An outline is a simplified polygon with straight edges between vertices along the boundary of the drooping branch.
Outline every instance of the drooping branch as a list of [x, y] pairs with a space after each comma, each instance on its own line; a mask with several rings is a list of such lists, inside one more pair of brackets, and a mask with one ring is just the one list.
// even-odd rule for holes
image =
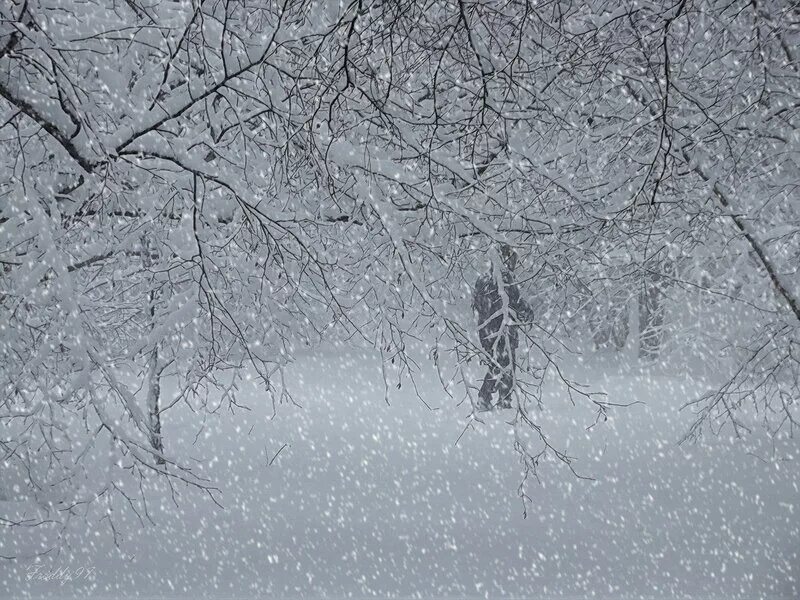
[[87, 174], [92, 174], [100, 163], [85, 156], [75, 143], [74, 138], [55, 124], [53, 119], [48, 118], [29, 101], [13, 93], [10, 88], [0, 81], [0, 96], [27, 116], [38, 125], [62, 146], [65, 150]]
[[[731, 193], [724, 188], [718, 181], [713, 181], [713, 193], [719, 202], [726, 210], [728, 216], [745, 238], [766, 272], [774, 289], [786, 303], [800, 325], [800, 301], [782, 279], [768, 253], [743, 216], [736, 212], [730, 198]], [[684, 145], [682, 154], [687, 163], [705, 182], [712, 182], [712, 179], [699, 162], [693, 162]]]

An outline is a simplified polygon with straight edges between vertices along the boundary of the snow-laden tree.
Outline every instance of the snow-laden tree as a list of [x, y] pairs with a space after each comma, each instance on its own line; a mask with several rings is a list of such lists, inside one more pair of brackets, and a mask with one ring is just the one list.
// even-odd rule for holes
[[695, 436], [706, 427], [748, 427], [739, 415], [746, 406], [756, 407], [772, 432], [794, 425], [800, 351], [798, 152], [800, 116], [800, 11], [784, 2], [689, 0], [673, 2], [566, 1], [266, 0], [14, 0], [0, 5], [0, 262], [0, 410], [3, 465], [52, 520], [63, 523], [95, 506], [120, 504], [146, 517], [145, 479], [215, 491], [161, 436], [161, 423], [178, 402], [209, 412], [237, 402], [238, 380], [255, 374], [276, 403], [290, 398], [280, 375], [297, 348], [332, 335], [371, 343], [406, 376], [414, 371], [409, 342], [433, 338], [431, 354], [446, 384], [457, 382], [474, 407], [478, 376], [468, 365], [488, 358], [468, 314], [472, 285], [479, 274], [498, 267], [500, 244], [513, 245], [519, 254], [518, 281], [536, 312], [517, 358], [512, 424], [526, 476], [547, 456], [572, 463], [536, 422], [542, 381], [553, 373], [571, 400], [588, 404], [600, 420], [615, 403], [574, 383], [560, 368], [560, 357], [570, 349], [575, 315], [592, 302], [618, 320], [619, 302], [638, 301], [642, 355], [654, 357], [664, 342], [665, 306], [679, 312], [683, 303], [706, 316], [670, 335], [670, 343], [701, 355], [726, 351], [737, 362], [725, 387], [697, 399]]

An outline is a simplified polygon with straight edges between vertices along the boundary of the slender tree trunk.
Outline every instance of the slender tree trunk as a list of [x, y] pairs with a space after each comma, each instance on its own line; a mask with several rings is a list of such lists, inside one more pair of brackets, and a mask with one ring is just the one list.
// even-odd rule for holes
[[[147, 407], [150, 442], [155, 454], [157, 465], [166, 464], [163, 455], [163, 441], [161, 431], [160, 404], [161, 388], [161, 374], [163, 369], [159, 359], [159, 342], [154, 340], [154, 345], [148, 359], [147, 372]], [[145, 267], [152, 267], [155, 251], [149, 235], [145, 234], [142, 239], [142, 256]], [[148, 313], [150, 321], [151, 331], [155, 328], [155, 318], [157, 293], [155, 289], [151, 289], [148, 294]]]
[[658, 288], [650, 282], [644, 281], [639, 300], [639, 326], [640, 330], [639, 343], [639, 354], [641, 358], [652, 360], [657, 358], [660, 350], [663, 321], [662, 305]]
[[612, 292], [603, 293], [601, 298], [592, 300], [593, 304], [589, 318], [595, 349], [612, 347], [616, 352], [624, 349], [630, 332], [629, 313], [629, 292], [622, 287]]
[[[166, 464], [163, 455], [163, 444], [161, 432], [160, 404], [161, 386], [161, 368], [159, 359], [158, 344], [156, 344], [151, 353], [148, 362], [148, 381], [147, 404], [150, 432], [151, 447], [156, 451], [156, 463], [160, 465]], [[154, 305], [151, 309], [151, 316], [154, 316]], [[151, 291], [151, 298], [154, 294]]]
[[648, 274], [643, 279], [639, 297], [639, 356], [644, 359], [653, 360], [658, 358], [663, 344], [665, 328], [665, 294], [663, 276], [655, 274]]

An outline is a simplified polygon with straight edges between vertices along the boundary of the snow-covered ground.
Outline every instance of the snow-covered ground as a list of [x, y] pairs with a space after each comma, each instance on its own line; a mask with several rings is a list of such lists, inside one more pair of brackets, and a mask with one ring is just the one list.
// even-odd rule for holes
[[[93, 567], [93, 581], [29, 580], [30, 562], [0, 562], [0, 598], [45, 597], [305, 597], [497, 597], [796, 598], [800, 593], [800, 530], [797, 461], [787, 459], [792, 446], [770, 449], [759, 436], [744, 444], [721, 438], [698, 445], [677, 445], [692, 415], [676, 411], [701, 388], [693, 379], [634, 369], [622, 375], [615, 366], [582, 368], [581, 378], [604, 390], [616, 401], [640, 400], [645, 403], [615, 412], [608, 421], [586, 432], [591, 413], [572, 408], [562, 392], [552, 388], [542, 418], [554, 440], [579, 459], [576, 470], [596, 480], [578, 480], [563, 467], [544, 465], [541, 485], [531, 484], [527, 519], [516, 491], [522, 475], [508, 426], [497, 413], [459, 439], [469, 409], [444, 395], [433, 371], [422, 371], [417, 384], [431, 411], [417, 398], [408, 384], [392, 392], [387, 406], [377, 356], [331, 349], [301, 358], [291, 369], [294, 397], [304, 406], [281, 405], [271, 421], [271, 405], [262, 394], [251, 394], [249, 410], [208, 419], [193, 448], [198, 428], [189, 428], [186, 413], [170, 412], [164, 429], [168, 447], [213, 461], [206, 469], [222, 490], [223, 511], [197, 493], [184, 494], [176, 508], [168, 496], [154, 497], [149, 512], [157, 525], [140, 528], [132, 515], [121, 516], [122, 552], [114, 549], [106, 522], [76, 526], [60, 556], [44, 559], [39, 572]], [[5, 551], [18, 550], [22, 532], [3, 532], [0, 544]]]

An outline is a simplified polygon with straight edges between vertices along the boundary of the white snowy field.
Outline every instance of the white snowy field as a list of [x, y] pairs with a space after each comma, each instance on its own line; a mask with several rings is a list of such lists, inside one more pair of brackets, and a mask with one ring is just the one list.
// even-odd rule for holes
[[[142, 528], [132, 514], [117, 514], [122, 551], [114, 549], [107, 522], [75, 523], [63, 552], [34, 567], [30, 561], [0, 562], [0, 598], [195, 598], [318, 597], [735, 598], [797, 598], [800, 594], [800, 530], [797, 461], [788, 460], [792, 446], [772, 449], [759, 435], [744, 444], [721, 438], [699, 445], [677, 446], [692, 416], [677, 409], [703, 387], [691, 378], [635, 369], [623, 374], [611, 364], [578, 370], [579, 379], [607, 392], [612, 401], [641, 400], [643, 404], [620, 410], [590, 432], [591, 413], [572, 408], [561, 390], [550, 388], [542, 418], [556, 442], [580, 459], [575, 468], [595, 481], [579, 480], [557, 464], [543, 464], [541, 485], [531, 482], [527, 519], [516, 491], [522, 474], [503, 415], [497, 413], [459, 439], [469, 409], [444, 395], [433, 370], [421, 372], [417, 384], [431, 411], [416, 397], [410, 384], [392, 392], [387, 406], [377, 356], [334, 349], [302, 357], [289, 371], [294, 397], [304, 406], [281, 405], [274, 420], [264, 395], [251, 394], [248, 410], [208, 419], [200, 436], [185, 410], [168, 413], [165, 428], [166, 447], [210, 461], [205, 470], [222, 490], [222, 510], [197, 493], [184, 493], [176, 507], [168, 496], [152, 496], [149, 511], [156, 524]], [[22, 551], [40, 535], [35, 531], [2, 532], [2, 553]], [[31, 573], [52, 573], [58, 570], [95, 569], [91, 581], [30, 577]], [[20, 513], [25, 507], [5, 502], [3, 514]]]

